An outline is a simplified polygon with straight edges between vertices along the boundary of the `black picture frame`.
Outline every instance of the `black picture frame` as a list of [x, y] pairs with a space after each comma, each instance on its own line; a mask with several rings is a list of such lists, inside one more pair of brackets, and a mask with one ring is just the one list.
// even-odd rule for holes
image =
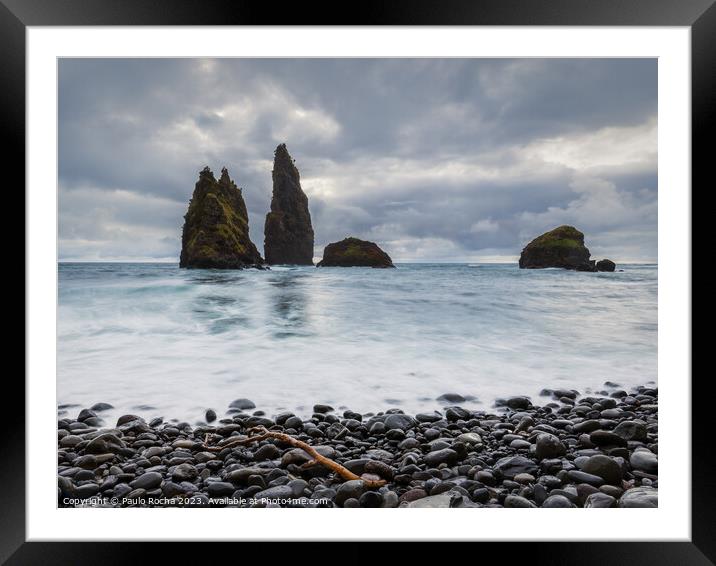
[[[687, 26], [692, 30], [692, 184], [706, 183], [708, 162], [713, 160], [711, 146], [716, 99], [716, 0], [366, 0], [353, 6], [298, 2], [282, 6], [246, 0], [0, 0], [0, 115], [6, 146], [3, 155], [6, 191], [17, 191], [25, 182], [25, 42], [27, 26], [170, 25], [400, 25], [637, 26]], [[692, 518], [691, 542], [640, 542], [488, 543], [512, 562], [589, 565], [594, 564], [694, 564], [716, 564], [716, 476], [713, 471], [709, 441], [713, 428], [707, 376], [694, 380], [689, 376], [663, 376], [692, 383], [692, 492], [683, 495], [691, 498]], [[145, 544], [123, 542], [103, 543], [25, 542], [25, 493], [33, 487], [25, 484], [26, 451], [24, 391], [14, 373], [6, 372], [5, 384], [15, 383], [18, 391], [12, 402], [5, 401], [6, 422], [0, 447], [0, 561], [15, 564], [143, 563], [148, 558]], [[173, 544], [161, 549], [163, 563], [214, 559], [205, 549]], [[341, 556], [322, 544], [321, 552], [335, 560]], [[477, 528], [482, 518], [474, 518]]]

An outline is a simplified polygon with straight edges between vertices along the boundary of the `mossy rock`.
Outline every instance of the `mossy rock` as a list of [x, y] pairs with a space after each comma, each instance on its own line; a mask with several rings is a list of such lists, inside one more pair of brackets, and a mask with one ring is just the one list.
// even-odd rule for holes
[[230, 178], [226, 168], [222, 169], [221, 178], [217, 181], [209, 168], [205, 167], [201, 172], [186, 214], [182, 235], [182, 249], [180, 257], [180, 267], [195, 268], [238, 269], [248, 267], [261, 267], [264, 262], [249, 236], [248, 214], [241, 190]]
[[391, 268], [395, 267], [389, 255], [380, 249], [378, 245], [372, 242], [362, 240], [353, 237], [349, 237], [339, 242], [332, 243], [326, 246], [324, 250], [323, 259], [316, 265], [319, 267], [360, 267]]
[[308, 199], [301, 186], [299, 172], [285, 145], [281, 143], [275, 150], [274, 163], [272, 175], [273, 187], [271, 209], [266, 218], [264, 232], [264, 251], [267, 264], [313, 265], [314, 234], [308, 204]]
[[595, 261], [590, 259], [590, 252], [584, 244], [584, 234], [572, 226], [564, 225], [543, 234], [531, 241], [522, 251], [519, 262], [519, 267], [527, 269], [544, 268], [561, 268], [582, 271], [596, 271]]

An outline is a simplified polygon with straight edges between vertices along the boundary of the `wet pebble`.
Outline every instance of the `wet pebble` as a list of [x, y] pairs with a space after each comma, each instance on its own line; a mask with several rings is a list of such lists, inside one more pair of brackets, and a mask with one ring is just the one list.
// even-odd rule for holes
[[[393, 406], [385, 412], [360, 414], [340, 405], [338, 412], [327, 404], [314, 404], [311, 414], [284, 412], [274, 415], [258, 411], [249, 399], [238, 399], [230, 405], [228, 417], [217, 421], [214, 410], [208, 408], [202, 421], [194, 424], [155, 417], [149, 424], [136, 414], [123, 414], [112, 429], [100, 421], [101, 404], [71, 412], [78, 417], [58, 416], [58, 503], [78, 492], [78, 499], [98, 495], [119, 497], [118, 505], [144, 506], [149, 497], [172, 497], [189, 506], [235, 505], [226, 498], [260, 499], [256, 506], [298, 506], [383, 508], [404, 507], [446, 508], [451, 507], [649, 507], [658, 501], [658, 389], [644, 387], [618, 397], [601, 391], [582, 396], [572, 389], [550, 389], [546, 406], [536, 406], [524, 395], [498, 402], [496, 410], [471, 411], [459, 405], [472, 399], [466, 395], [445, 395], [436, 405], [437, 411], [410, 415]], [[293, 436], [362, 478], [346, 481], [302, 450], [275, 439], [211, 449], [207, 448], [247, 437], [250, 428], [259, 425]]]

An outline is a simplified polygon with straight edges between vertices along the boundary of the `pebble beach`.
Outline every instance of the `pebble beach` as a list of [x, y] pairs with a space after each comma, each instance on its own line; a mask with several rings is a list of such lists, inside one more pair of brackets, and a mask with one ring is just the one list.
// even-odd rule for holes
[[[458, 394], [445, 393], [435, 400], [436, 411], [410, 415], [397, 408], [375, 413], [359, 413], [318, 403], [309, 416], [288, 412], [268, 416], [249, 399], [228, 400], [225, 418], [218, 419], [215, 410], [206, 410], [205, 423], [195, 425], [129, 413], [108, 424], [101, 415], [112, 406], [102, 402], [89, 407], [59, 405], [58, 413], [77, 417], [58, 416], [58, 506], [65, 507], [244, 507], [399, 508], [414, 507], [603, 508], [656, 507], [658, 503], [658, 389], [654, 383], [626, 390], [608, 381], [599, 391], [585, 395], [574, 389], [544, 389], [537, 400], [522, 395], [496, 400], [490, 410], [469, 410], [460, 405], [466, 400]], [[236, 445], [236, 441], [254, 437], [257, 427], [291, 436], [354, 474], [358, 479], [345, 479], [300, 449], [273, 438]]]

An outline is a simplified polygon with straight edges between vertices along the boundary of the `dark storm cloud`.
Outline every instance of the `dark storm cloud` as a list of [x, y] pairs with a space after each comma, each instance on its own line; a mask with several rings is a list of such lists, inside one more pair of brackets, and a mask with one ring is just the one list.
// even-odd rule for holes
[[621, 259], [656, 259], [656, 154], [657, 68], [655, 60], [601, 59], [381, 59], [61, 59], [59, 66], [59, 149], [60, 259], [177, 258], [183, 213], [200, 169], [207, 164], [216, 171], [225, 164], [244, 193], [250, 215], [251, 235], [261, 250], [263, 221], [270, 202], [272, 154], [277, 143], [286, 142], [299, 167], [314, 221], [317, 256], [326, 243], [350, 234], [379, 241], [397, 260], [472, 260], [488, 257], [515, 257], [529, 238], [560, 223], [573, 223], [586, 232], [593, 252]]

